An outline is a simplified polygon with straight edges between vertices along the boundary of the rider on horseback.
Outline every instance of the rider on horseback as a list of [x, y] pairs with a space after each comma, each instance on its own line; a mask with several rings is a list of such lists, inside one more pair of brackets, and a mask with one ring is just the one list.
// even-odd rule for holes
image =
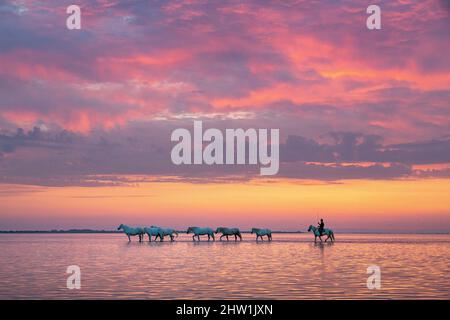
[[320, 219], [320, 222], [318, 222], [318, 231], [320, 236], [322, 235], [324, 228], [324, 224], [323, 219]]

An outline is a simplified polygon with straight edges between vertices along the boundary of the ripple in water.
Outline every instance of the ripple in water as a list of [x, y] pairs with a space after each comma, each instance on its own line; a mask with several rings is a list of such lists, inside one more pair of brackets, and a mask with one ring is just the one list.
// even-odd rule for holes
[[[274, 241], [256, 243], [250, 234], [244, 234], [244, 242], [193, 243], [188, 235], [182, 235], [173, 243], [128, 243], [126, 237], [120, 234], [1, 234], [0, 241], [2, 251], [0, 263], [0, 299], [222, 299], [406, 299], [450, 299], [450, 275], [449, 271], [450, 235], [362, 235], [338, 234], [336, 244], [313, 245], [310, 234], [274, 234]], [[68, 290], [66, 286], [66, 268], [70, 265], [79, 265], [81, 269], [81, 290]], [[366, 271], [371, 264], [382, 268], [381, 290], [369, 290], [366, 285], [367, 276]]]

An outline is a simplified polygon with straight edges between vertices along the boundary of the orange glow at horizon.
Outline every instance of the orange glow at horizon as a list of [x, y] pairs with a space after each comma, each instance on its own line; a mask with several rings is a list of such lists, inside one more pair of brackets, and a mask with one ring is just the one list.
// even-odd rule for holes
[[306, 223], [315, 224], [317, 217], [324, 217], [330, 224], [339, 228], [389, 229], [391, 224], [406, 230], [417, 229], [431, 221], [436, 226], [448, 228], [450, 224], [450, 203], [448, 196], [450, 181], [443, 179], [422, 179], [420, 180], [350, 180], [337, 183], [325, 183], [310, 181], [301, 181], [281, 180], [268, 183], [255, 180], [250, 182], [197, 184], [180, 182], [158, 183], [143, 183], [138, 186], [116, 187], [65, 187], [61, 188], [27, 187], [23, 191], [12, 194], [5, 193], [2, 197], [0, 207], [0, 221], [3, 229], [25, 222], [27, 227], [31, 228], [35, 225], [37, 229], [48, 228], [112, 228], [119, 223], [143, 225], [149, 224], [172, 225], [178, 228], [184, 228], [189, 225], [234, 225], [246, 228], [251, 226], [264, 225], [280, 230], [302, 230]]

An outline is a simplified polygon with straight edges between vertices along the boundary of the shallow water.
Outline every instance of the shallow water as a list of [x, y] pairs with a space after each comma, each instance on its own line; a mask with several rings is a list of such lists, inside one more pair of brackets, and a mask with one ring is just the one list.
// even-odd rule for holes
[[[180, 235], [176, 242], [148, 243], [128, 242], [124, 234], [0, 234], [0, 299], [44, 298], [57, 299], [99, 298], [104, 299], [240, 299], [262, 298], [267, 299], [401, 299], [405, 298], [420, 299], [450, 299], [450, 235], [400, 235], [338, 234], [336, 244], [313, 245], [310, 234], [273, 234], [274, 242], [255, 242], [251, 234], [243, 234], [244, 242], [193, 243], [187, 235]], [[66, 268], [70, 265], [78, 265], [81, 269], [81, 290], [69, 290], [66, 286]], [[367, 288], [367, 266], [376, 265], [381, 268], [381, 290], [371, 290]]]

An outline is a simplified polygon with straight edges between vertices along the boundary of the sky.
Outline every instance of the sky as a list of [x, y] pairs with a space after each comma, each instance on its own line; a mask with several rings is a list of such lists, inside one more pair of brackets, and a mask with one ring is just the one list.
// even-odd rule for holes
[[[114, 229], [121, 223], [133, 225], [165, 225], [182, 229], [192, 225], [255, 227], [269, 227], [275, 230], [305, 230], [322, 216], [328, 226], [337, 230], [359, 231], [450, 232], [450, 57], [450, 2], [442, 0], [409, 1], [401, 0], [376, 1], [381, 8], [382, 30], [367, 30], [367, 1], [102, 1], [21, 1], [5, 0], [0, 2], [0, 230], [85, 228]], [[259, 176], [259, 166], [246, 165], [226, 166], [214, 165], [176, 166], [171, 161], [171, 132], [177, 128], [193, 129], [193, 120], [202, 120], [205, 128], [276, 128], [280, 130], [280, 170], [276, 176]], [[81, 6], [82, 30], [68, 30], [66, 7], [72, 4]]]

